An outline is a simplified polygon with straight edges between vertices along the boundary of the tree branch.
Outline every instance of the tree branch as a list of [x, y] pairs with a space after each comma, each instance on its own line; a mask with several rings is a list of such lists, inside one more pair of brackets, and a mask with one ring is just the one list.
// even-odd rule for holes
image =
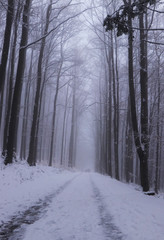
[[154, 42], [147, 40], [144, 41], [151, 44], [162, 45], [164, 46], [164, 43]]
[[69, 17], [62, 22], [57, 25], [57, 26], [52, 29], [46, 34], [38, 39], [30, 43], [25, 46], [21, 47], [21, 49], [29, 48], [31, 46], [37, 43], [43, 39], [47, 37], [58, 28], [65, 23], [70, 20], [80, 15], [89, 9], [86, 9], [82, 11], [73, 16]]

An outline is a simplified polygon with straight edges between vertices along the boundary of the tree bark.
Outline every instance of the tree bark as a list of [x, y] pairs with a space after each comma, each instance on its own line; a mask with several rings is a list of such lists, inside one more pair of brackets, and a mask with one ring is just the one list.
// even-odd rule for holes
[[[36, 158], [35, 160], [36, 152], [36, 147], [37, 139], [36, 141], [37, 133], [37, 124], [39, 111], [40, 95], [42, 80], [42, 65], [46, 39], [44, 37], [41, 42], [41, 44], [38, 62], [37, 71], [37, 86], [35, 95], [35, 99], [33, 111], [33, 117], [31, 129], [30, 138], [29, 153], [27, 161], [30, 166], [35, 166], [36, 164]], [[46, 35], [48, 31], [50, 17], [51, 13], [52, 5], [52, 0], [51, 0], [49, 5], [48, 6], [46, 16], [46, 22], [44, 31], [44, 35]]]
[[112, 69], [113, 85], [113, 96], [114, 112], [113, 122], [114, 130], [114, 154], [115, 170], [115, 177], [118, 181], [119, 179], [119, 168], [118, 151], [118, 128], [117, 123], [118, 125], [117, 117], [118, 119], [117, 112], [118, 114], [117, 109], [118, 105], [117, 104], [117, 99], [116, 82], [115, 66], [114, 57], [114, 51], [113, 40], [113, 36], [111, 33], [111, 49]]
[[159, 194], [158, 193], [159, 187], [159, 176], [160, 170], [159, 172], [160, 168], [159, 166], [160, 154], [160, 139], [161, 141], [160, 136], [160, 113], [161, 97], [161, 91], [160, 74], [160, 56], [158, 56], [158, 67], [157, 72], [158, 70], [157, 77], [157, 90], [158, 94], [157, 107], [157, 120], [156, 133], [157, 137], [156, 144], [156, 153], [155, 170], [155, 193]]
[[141, 141], [143, 153], [144, 157], [140, 164], [141, 164], [141, 168], [143, 168], [144, 175], [142, 180], [144, 184], [146, 189], [149, 189], [148, 176], [148, 165], [149, 145], [148, 126], [148, 84], [147, 65], [147, 57], [145, 37], [144, 24], [144, 15], [142, 12], [139, 17], [140, 37], [140, 77], [141, 97]]
[[[54, 141], [55, 128], [56, 118], [56, 112], [57, 102], [59, 90], [59, 82], [60, 80], [62, 67], [63, 63], [63, 59], [61, 59], [61, 64], [60, 62], [59, 70], [57, 78], [56, 89], [54, 101], [53, 112], [52, 124], [52, 128], [50, 129], [52, 129], [51, 138], [50, 151], [49, 166], [52, 166], [53, 157]], [[62, 54], [61, 52], [61, 56], [62, 58]]]
[[[75, 146], [75, 99], [76, 87], [76, 83], [74, 82], [73, 90], [72, 105], [72, 110], [71, 125], [71, 131], [70, 135], [69, 148], [69, 159], [68, 166], [71, 167], [75, 167], [75, 161], [74, 156], [75, 158], [74, 154], [75, 148], [74, 150]], [[73, 80], [76, 81], [76, 80], [77, 79]]]
[[[143, 191], [149, 191], [148, 171], [147, 161], [147, 157], [144, 152], [141, 145], [139, 132], [138, 129], [137, 117], [136, 110], [135, 89], [134, 91], [133, 69], [133, 40], [132, 21], [131, 17], [129, 14], [128, 21], [129, 28], [128, 45], [129, 45], [128, 50], [128, 54], [129, 74], [129, 85], [130, 101], [131, 113], [133, 132], [134, 136], [134, 140], [135, 144], [139, 159], [140, 159], [140, 171], [141, 185], [143, 189]], [[129, 0], [129, 4], [131, 4], [131, 0]]]
[[1, 59], [0, 70], [0, 95], [1, 95], [4, 85], [5, 80], [6, 70], [7, 63], [9, 50], [10, 42], [12, 27], [13, 20], [14, 14], [14, 0], [8, 0], [8, 6], [7, 11], [6, 24], [4, 38], [2, 53]]
[[20, 18], [21, 9], [20, 8], [20, 2], [19, 0], [18, 5], [17, 12], [15, 17], [14, 28], [14, 37], [12, 45], [11, 56], [11, 65], [9, 81], [8, 92], [7, 110], [5, 118], [4, 136], [3, 137], [3, 153], [2, 153], [5, 157], [5, 154], [7, 146], [7, 138], [9, 127], [9, 122], [11, 110], [12, 100], [13, 94], [13, 90], [14, 74], [15, 64], [15, 60], [16, 44], [17, 38], [18, 32], [17, 34], [18, 28], [18, 22]]
[[31, 82], [32, 72], [33, 56], [33, 52], [32, 50], [31, 57], [29, 70], [28, 73], [29, 71], [28, 77], [28, 81], [26, 85], [25, 97], [24, 108], [23, 120], [22, 133], [21, 146], [21, 150], [20, 155], [21, 159], [26, 159], [27, 155], [26, 157], [27, 145], [27, 131], [28, 123], [29, 107], [30, 91]]
[[131, 120], [130, 103], [129, 98], [128, 100], [128, 107], [127, 114], [126, 125], [125, 142], [125, 173], [126, 181], [128, 182], [132, 182], [133, 166], [133, 136]]
[[5, 163], [6, 164], [12, 163], [13, 158], [15, 154], [14, 143], [17, 133], [16, 131], [17, 115], [19, 113], [19, 109], [20, 105], [22, 88], [23, 82], [23, 78], [25, 66], [26, 56], [26, 48], [22, 48], [27, 45], [28, 39], [28, 33], [29, 21], [30, 9], [32, 0], [26, 0], [24, 7], [23, 14], [22, 33], [20, 46], [18, 62], [16, 79], [13, 97], [11, 112], [9, 128], [9, 132], [7, 146], [7, 153], [4, 164]]
[[62, 133], [61, 149], [61, 153], [60, 164], [62, 166], [64, 162], [64, 156], [63, 158], [64, 154], [64, 145], [65, 135], [66, 121], [67, 106], [68, 101], [68, 97], [69, 85], [67, 86], [66, 95], [65, 104], [63, 120]]

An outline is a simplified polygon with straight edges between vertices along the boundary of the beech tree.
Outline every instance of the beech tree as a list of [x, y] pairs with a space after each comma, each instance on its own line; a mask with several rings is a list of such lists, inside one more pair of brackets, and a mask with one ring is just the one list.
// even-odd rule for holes
[[15, 5], [14, 4], [14, 0], [8, 0], [7, 5], [7, 10], [6, 23], [4, 36], [3, 45], [2, 53], [1, 57], [0, 70], [0, 93], [1, 95], [4, 85], [6, 73], [6, 69], [8, 57], [10, 42], [11, 36], [12, 26], [14, 15], [14, 9]]
[[17, 72], [16, 79], [13, 96], [11, 112], [9, 127], [9, 132], [7, 142], [7, 151], [5, 159], [5, 164], [12, 163], [13, 159], [15, 155], [14, 143], [16, 139], [16, 134], [17, 134], [16, 130], [17, 122], [17, 116], [19, 113], [20, 104], [23, 81], [23, 77], [24, 73], [26, 56], [26, 50], [25, 46], [27, 45], [28, 40], [28, 36], [29, 20], [31, 4], [32, 0], [26, 0], [25, 5], [24, 3], [23, 17], [22, 28], [22, 32], [20, 46], [18, 61]]
[[50, 149], [50, 153], [49, 166], [52, 166], [53, 157], [54, 143], [55, 126], [56, 120], [56, 113], [57, 103], [59, 91], [59, 87], [61, 75], [61, 73], [63, 65], [63, 60], [64, 62], [63, 55], [63, 48], [62, 44], [63, 44], [61, 41], [61, 58], [59, 64], [56, 82], [56, 87], [54, 101], [53, 109], [52, 126], [51, 140]]
[[[3, 135], [3, 151], [2, 153], [4, 157], [5, 155], [5, 154], [7, 146], [7, 137], [9, 129], [9, 122], [11, 110], [12, 98], [13, 94], [14, 76], [15, 67], [16, 51], [16, 45], [18, 34], [18, 29], [20, 18], [21, 12], [22, 14], [22, 9], [21, 0], [18, 1], [18, 2], [14, 20], [13, 29], [13, 41], [11, 45], [11, 55], [10, 64], [8, 65], [11, 65], [9, 79], [8, 79], [6, 99], [6, 107], [5, 122], [4, 130]], [[18, 116], [17, 117], [18, 119]]]
[[[30, 166], [35, 166], [36, 162], [36, 157], [37, 139], [37, 126], [39, 110], [39, 104], [40, 94], [42, 83], [42, 65], [44, 52], [46, 39], [44, 37], [41, 42], [41, 44], [38, 62], [37, 71], [37, 85], [36, 90], [34, 107], [33, 112], [33, 118], [32, 122], [30, 138], [29, 153], [27, 161], [28, 162]], [[50, 0], [50, 2], [47, 8], [46, 15], [46, 21], [44, 29], [44, 35], [46, 35], [47, 34], [50, 20], [52, 5], [52, 0]]]
[[[121, 36], [123, 34], [128, 34], [129, 44], [128, 53], [129, 51], [129, 88], [130, 96], [131, 114], [134, 139], [137, 151], [140, 161], [140, 169], [141, 183], [144, 192], [149, 190], [148, 169], [148, 158], [149, 148], [148, 125], [148, 94], [147, 71], [147, 58], [145, 38], [144, 21], [143, 16], [144, 18], [145, 9], [149, 3], [154, 5], [155, 1], [150, 1], [146, 0], [142, 1], [134, 1], [132, 4], [131, 0], [128, 1], [124, 0], [124, 6], [123, 4], [113, 17], [109, 15], [105, 18], [104, 22], [104, 26], [106, 26], [106, 31], [110, 31], [117, 27], [117, 36]], [[134, 88], [133, 73], [133, 33], [132, 20], [137, 16], [139, 16], [140, 41], [140, 75], [141, 97], [141, 121], [140, 119], [141, 127], [141, 140], [138, 127], [136, 111], [135, 94]]]

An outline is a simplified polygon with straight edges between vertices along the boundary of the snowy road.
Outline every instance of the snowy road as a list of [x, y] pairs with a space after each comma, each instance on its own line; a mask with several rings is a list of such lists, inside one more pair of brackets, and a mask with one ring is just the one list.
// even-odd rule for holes
[[27, 240], [49, 240], [53, 239], [58, 240], [74, 240], [72, 239], [81, 240], [105, 240], [109, 239], [118, 240], [124, 239], [120, 230], [116, 227], [110, 214], [106, 208], [102, 200], [102, 197], [94, 181], [89, 174], [80, 174], [66, 182], [52, 194], [48, 196], [43, 200], [38, 202], [23, 213], [18, 216], [13, 217], [10, 222], [3, 226], [1, 233], [1, 239], [5, 240], [9, 239], [14, 240], [22, 239]]
[[43, 217], [43, 213], [45, 213], [47, 208], [50, 204], [53, 198], [57, 197], [57, 195], [61, 193], [67, 186], [68, 185], [73, 181], [75, 177], [74, 177], [67, 181], [61, 186], [53, 193], [45, 197], [44, 199], [40, 200], [26, 210], [22, 212], [19, 213], [19, 215], [16, 215], [11, 218], [11, 220], [5, 223], [0, 226], [0, 239], [3, 240], [13, 239], [17, 240], [19, 239], [23, 239], [23, 233], [25, 229], [26, 225], [28, 225], [32, 224], [36, 221]]
[[[51, 168], [27, 168], [25, 172], [21, 167], [18, 171], [18, 167], [14, 169], [9, 167], [3, 173], [0, 184], [0, 191], [1, 195], [0, 202], [0, 240], [157, 240], [163, 240], [164, 232], [164, 198], [150, 197], [145, 195], [141, 192], [134, 189], [134, 187], [117, 181], [109, 177], [100, 175], [95, 173], [86, 173], [63, 171], [59, 171]], [[12, 182], [8, 180], [9, 173], [12, 169]], [[22, 170], [26, 177], [22, 178]], [[8, 187], [6, 192], [6, 184]]]

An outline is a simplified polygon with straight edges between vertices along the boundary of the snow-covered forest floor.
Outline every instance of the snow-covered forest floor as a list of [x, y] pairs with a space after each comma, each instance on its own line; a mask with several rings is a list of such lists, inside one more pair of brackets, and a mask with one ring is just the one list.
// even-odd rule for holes
[[164, 232], [164, 200], [163, 196], [147, 196], [134, 186], [125, 184], [117, 181], [107, 176], [103, 176], [97, 173], [72, 171], [65, 170], [41, 166], [30, 167], [23, 163], [16, 163], [10, 166], [0, 165], [0, 239], [3, 240], [61, 240], [108, 240], [112, 239], [117, 240], [163, 240]]

